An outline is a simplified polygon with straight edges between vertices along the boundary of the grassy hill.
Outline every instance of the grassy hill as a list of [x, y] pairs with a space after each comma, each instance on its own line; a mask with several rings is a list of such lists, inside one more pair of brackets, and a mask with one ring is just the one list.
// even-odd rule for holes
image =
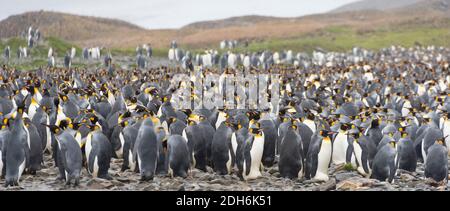
[[[254, 51], [266, 49], [276, 50], [289, 49], [310, 52], [317, 47], [334, 51], [345, 51], [354, 46], [376, 49], [398, 44], [408, 47], [418, 43], [425, 45], [440, 45], [450, 47], [450, 0], [417, 0], [405, 2], [404, 0], [374, 0], [369, 4], [366, 0], [342, 7], [352, 9], [346, 12], [337, 12], [289, 18], [282, 18], [252, 15], [211, 21], [197, 22], [175, 30], [146, 30], [119, 20], [113, 20], [51, 12], [32, 12], [10, 17], [0, 22], [0, 36], [3, 40], [0, 46], [3, 50], [5, 44], [9, 44], [15, 49], [20, 45], [24, 45], [25, 41], [15, 38], [9, 38], [32, 25], [40, 28], [46, 38], [45, 42], [37, 48], [38, 54], [45, 54], [51, 45], [61, 56], [73, 45], [79, 48], [90, 46], [102, 46], [116, 54], [123, 55], [134, 55], [135, 46], [145, 43], [151, 43], [156, 56], [167, 57], [167, 49], [171, 40], [177, 40], [181, 47], [195, 52], [207, 48], [218, 48], [219, 42], [225, 39], [250, 40], [250, 46], [245, 49], [241, 47], [236, 51]], [[371, 5], [372, 10], [366, 10], [357, 6], [365, 3]]]

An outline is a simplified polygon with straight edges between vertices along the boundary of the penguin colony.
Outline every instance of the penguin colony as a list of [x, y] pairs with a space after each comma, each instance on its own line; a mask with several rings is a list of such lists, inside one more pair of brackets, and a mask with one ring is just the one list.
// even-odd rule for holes
[[[207, 73], [216, 73], [220, 75], [275, 73], [280, 75], [280, 100], [278, 109], [229, 109], [225, 108], [203, 109], [175, 109], [171, 103], [172, 95], [182, 84], [174, 87], [170, 82], [174, 75], [192, 71], [176, 67], [125, 70], [87, 69], [47, 67], [32, 71], [20, 71], [4, 65], [0, 70], [0, 160], [1, 176], [7, 186], [19, 186], [23, 174], [34, 174], [41, 169], [44, 155], [52, 156], [55, 168], [59, 169], [59, 179], [70, 185], [78, 185], [83, 167], [93, 177], [112, 179], [108, 172], [112, 158], [122, 160], [122, 171], [129, 169], [139, 175], [143, 181], [152, 180], [155, 176], [188, 177], [191, 169], [196, 168], [206, 172], [209, 167], [218, 175], [236, 174], [243, 180], [251, 180], [260, 177], [264, 167], [278, 165], [281, 177], [329, 181], [329, 165], [350, 167], [362, 175], [384, 181], [392, 182], [398, 169], [414, 172], [419, 161], [425, 164], [425, 176], [438, 182], [447, 182], [450, 133], [450, 84], [449, 65], [446, 59], [450, 54], [449, 49], [416, 47], [408, 49], [393, 47], [369, 54], [356, 52], [343, 54], [335, 54], [334, 58], [318, 62], [302, 57], [302, 63], [293, 64], [273, 64], [268, 68], [246, 68], [238, 64], [236, 68], [201, 68], [200, 77], [193, 77], [190, 85]], [[329, 57], [323, 53], [320, 58]]]

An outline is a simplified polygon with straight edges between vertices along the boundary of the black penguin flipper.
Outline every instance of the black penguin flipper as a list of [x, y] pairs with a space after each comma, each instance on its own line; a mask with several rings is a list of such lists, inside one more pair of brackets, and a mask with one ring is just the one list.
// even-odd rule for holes
[[390, 161], [389, 168], [389, 176], [388, 181], [390, 184], [393, 180], [396, 172], [396, 162], [395, 160], [391, 162]]
[[[354, 149], [352, 144], [349, 144], [347, 149], [346, 152], [346, 163], [351, 163], [352, 154], [353, 156], [354, 154]], [[355, 159], [357, 163], [357, 165], [359, 165], [357, 159]]]
[[87, 159], [87, 167], [88, 173], [92, 174], [93, 172], [94, 161], [96, 154], [96, 150], [93, 148], [90, 152], [89, 157]]
[[362, 148], [362, 152], [361, 159], [362, 164], [357, 164], [360, 165], [363, 167], [363, 168], [365, 172], [369, 172], [369, 168], [368, 163], [369, 165], [368, 158], [368, 153], [366, 149]]
[[253, 136], [251, 139], [250, 137], [246, 144], [245, 148], [246, 148], [244, 152], [245, 168], [246, 172], [245, 170], [244, 174], [247, 175], [250, 173], [251, 164], [252, 160], [250, 152], [254, 141]]

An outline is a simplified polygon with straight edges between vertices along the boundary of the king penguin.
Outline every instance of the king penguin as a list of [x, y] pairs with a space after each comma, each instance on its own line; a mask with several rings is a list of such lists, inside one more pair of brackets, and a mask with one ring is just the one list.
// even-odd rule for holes
[[167, 156], [166, 162], [168, 163], [168, 171], [170, 176], [174, 177], [178, 176], [183, 178], [187, 178], [187, 173], [190, 166], [189, 159], [189, 150], [186, 141], [182, 136], [178, 135], [171, 135], [168, 139], [167, 148], [168, 152], [167, 153], [168, 158]]
[[58, 127], [54, 125], [51, 126], [47, 125], [51, 130], [55, 137], [58, 147], [56, 148], [57, 152], [56, 154], [58, 157], [57, 161], [58, 161], [57, 165], [60, 173], [59, 179], [65, 180], [67, 185], [73, 184], [75, 187], [79, 184], [81, 172], [82, 164], [82, 152], [79, 144], [71, 134], [65, 131], [63, 131]]
[[263, 155], [265, 136], [263, 131], [261, 128], [251, 127], [249, 129], [250, 135], [245, 142], [243, 153], [244, 155], [242, 176], [244, 180], [249, 180], [258, 178], [262, 175], [260, 170], [262, 166], [261, 160]]
[[306, 175], [305, 175], [307, 179], [311, 178], [318, 181], [329, 181], [328, 170], [331, 161], [332, 153], [332, 138], [333, 132], [325, 130], [321, 130], [312, 135], [311, 141], [306, 159], [306, 166], [305, 171]]
[[374, 159], [372, 169], [372, 173], [371, 178], [373, 178], [381, 181], [385, 181], [387, 180], [390, 184], [393, 180], [397, 169], [396, 158], [397, 157], [396, 142], [392, 141], [382, 147], [377, 153]]
[[398, 142], [397, 147], [398, 155], [397, 157], [398, 161], [396, 161], [398, 164], [398, 169], [407, 170], [405, 171], [414, 172], [416, 171], [417, 161], [416, 150], [415, 152], [414, 144], [410, 138], [409, 137], [406, 131], [402, 131], [402, 136]]
[[427, 159], [425, 163], [425, 177], [427, 178], [431, 178], [437, 182], [440, 182], [445, 180], [445, 184], [447, 183], [448, 179], [448, 160], [447, 158], [448, 150], [443, 139], [438, 139], [433, 145], [429, 147]]
[[106, 136], [101, 132], [100, 127], [96, 125], [92, 125], [91, 128], [92, 132], [87, 135], [86, 139], [85, 150], [86, 154], [87, 166], [88, 171], [94, 178], [97, 177], [109, 180], [113, 178], [107, 173], [110, 167], [110, 162], [112, 154], [112, 148], [111, 144]]
[[22, 174], [25, 170], [29, 163], [29, 146], [27, 133], [24, 129], [24, 124], [22, 118], [24, 110], [24, 105], [22, 105], [17, 108], [17, 114], [11, 127], [11, 138], [4, 143], [4, 147], [2, 151], [5, 157], [5, 162], [4, 164], [6, 168], [5, 177], [5, 187], [12, 186], [18, 186]]
[[232, 151], [231, 141], [232, 131], [233, 133], [231, 126], [229, 122], [223, 121], [215, 133], [213, 139], [211, 148], [212, 150], [212, 155], [213, 167], [214, 171], [220, 175], [225, 175], [231, 173], [231, 169], [233, 165], [234, 154]]
[[153, 180], [157, 165], [158, 153], [158, 144], [157, 139], [154, 128], [152, 118], [144, 119], [140, 128], [137, 135], [134, 147], [133, 157], [138, 166], [142, 181]]
[[280, 157], [278, 165], [279, 165], [279, 170], [282, 177], [286, 177], [291, 179], [296, 178], [302, 178], [304, 174], [304, 163], [303, 146], [301, 138], [297, 131], [297, 126], [293, 123], [288, 129], [282, 139], [280, 145]]

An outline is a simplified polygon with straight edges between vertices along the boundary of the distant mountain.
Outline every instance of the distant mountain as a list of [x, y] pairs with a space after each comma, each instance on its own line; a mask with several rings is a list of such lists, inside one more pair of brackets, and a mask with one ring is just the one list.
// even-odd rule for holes
[[342, 6], [336, 9], [331, 11], [332, 12], [336, 13], [341, 12], [356, 11], [367, 10], [376, 10], [385, 11], [393, 9], [397, 9], [405, 7], [416, 4], [416, 3], [424, 1], [428, 1], [426, 0], [361, 0], [363, 1], [359, 1]]
[[220, 28], [238, 26], [251, 26], [261, 22], [282, 21], [288, 20], [293, 18], [283, 18], [266, 16], [250, 15], [248, 16], [244, 16], [234, 17], [223, 19], [218, 20], [204, 21], [192, 23], [187, 25], [182, 28], [187, 29], [203, 29]]

